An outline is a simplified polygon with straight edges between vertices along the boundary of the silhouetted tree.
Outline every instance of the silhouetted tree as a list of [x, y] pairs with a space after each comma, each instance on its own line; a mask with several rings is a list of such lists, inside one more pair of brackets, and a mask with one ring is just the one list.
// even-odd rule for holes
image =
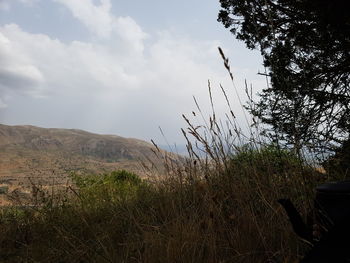
[[349, 139], [350, 127], [350, 25], [349, 4], [347, 0], [220, 0], [221, 8], [218, 20], [235, 35], [237, 39], [244, 41], [247, 47], [251, 49], [259, 49], [264, 59], [264, 65], [268, 70], [267, 74], [270, 78], [270, 85], [262, 91], [260, 100], [251, 111], [265, 123], [271, 125], [271, 132], [280, 139], [293, 146], [298, 152], [303, 145], [324, 147], [331, 148]]

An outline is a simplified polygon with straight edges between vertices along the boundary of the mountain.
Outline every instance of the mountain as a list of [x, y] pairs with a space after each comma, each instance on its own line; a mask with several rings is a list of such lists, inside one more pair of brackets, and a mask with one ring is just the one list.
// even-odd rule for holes
[[0, 124], [0, 192], [10, 192], [19, 187], [22, 192], [28, 192], [33, 184], [48, 185], [61, 185], [66, 183], [69, 179], [69, 175], [73, 172], [82, 174], [93, 173], [102, 173], [120, 169], [124, 169], [135, 172], [141, 176], [146, 175], [141, 163], [152, 163], [157, 166], [161, 166], [162, 162], [154, 153], [155, 147], [151, 144], [141, 140], [126, 138], [114, 135], [101, 135], [74, 129], [53, 129], [41, 128], [33, 126], [10, 126]]

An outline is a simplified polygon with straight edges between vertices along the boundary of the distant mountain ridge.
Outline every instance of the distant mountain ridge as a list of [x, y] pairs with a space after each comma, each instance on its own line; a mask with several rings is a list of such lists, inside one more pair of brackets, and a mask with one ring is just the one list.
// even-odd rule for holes
[[151, 154], [150, 150], [153, 146], [152, 144], [136, 139], [129, 139], [114, 135], [101, 135], [88, 132], [81, 130], [71, 129], [41, 128], [33, 126], [11, 126], [0, 124], [0, 146], [2, 150], [11, 149], [26, 149], [36, 151], [50, 151], [55, 150], [62, 151], [67, 153], [93, 157], [117, 161], [125, 159], [128, 160], [134, 160]]
[[0, 124], [0, 201], [5, 198], [3, 192], [12, 193], [17, 190], [22, 194], [30, 194], [33, 184], [49, 187], [53, 185], [62, 186], [66, 184], [70, 180], [70, 176], [72, 172], [80, 174], [89, 174], [93, 173], [98, 174], [123, 169], [133, 172], [141, 176], [146, 176], [145, 163], [147, 167], [156, 166], [162, 169], [163, 161], [153, 152], [158, 150], [150, 143], [136, 139], [125, 138], [115, 135], [100, 135], [81, 130], [73, 129], [42, 128], [28, 125], [18, 126], [12, 126]]

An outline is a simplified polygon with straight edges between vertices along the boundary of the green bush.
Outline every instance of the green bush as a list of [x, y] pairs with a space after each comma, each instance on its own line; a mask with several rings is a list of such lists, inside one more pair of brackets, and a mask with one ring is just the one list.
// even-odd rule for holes
[[133, 173], [124, 170], [120, 170], [109, 173], [94, 175], [73, 175], [72, 179], [74, 183], [78, 189], [78, 197], [83, 200], [90, 202], [92, 204], [96, 204], [100, 202], [115, 202], [135, 197], [139, 188], [145, 185], [139, 176]]
[[257, 149], [257, 148], [248, 144], [239, 149], [237, 153], [232, 156], [231, 161], [232, 165], [243, 167], [253, 167], [263, 172], [276, 173], [283, 173], [289, 169], [293, 169], [298, 168], [303, 166], [303, 162], [290, 150], [286, 149], [282, 149], [279, 147], [274, 145], [270, 145], [263, 147]]

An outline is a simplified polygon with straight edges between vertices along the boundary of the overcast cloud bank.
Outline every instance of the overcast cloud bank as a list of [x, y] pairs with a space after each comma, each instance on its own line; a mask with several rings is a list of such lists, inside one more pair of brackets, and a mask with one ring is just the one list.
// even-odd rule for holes
[[[103, 127], [103, 131], [116, 130], [121, 134], [140, 137], [140, 129], [144, 129], [142, 138], [151, 138], [158, 126], [166, 123], [168, 132], [172, 138], [175, 128], [177, 134], [181, 122], [180, 113], [188, 113], [192, 110], [191, 95], [207, 97], [206, 83], [208, 79], [220, 81], [227, 78], [217, 52], [219, 41], [197, 41], [184, 37], [173, 35], [171, 31], [161, 31], [153, 35], [145, 32], [135, 20], [128, 16], [114, 16], [111, 11], [111, 1], [107, 0], [94, 1], [90, 0], [52, 0], [58, 5], [62, 5], [70, 11], [73, 17], [88, 29], [92, 37], [90, 41], [75, 40], [68, 43], [45, 35], [26, 32], [18, 25], [13, 23], [0, 26], [0, 109], [8, 107], [6, 116], [11, 117], [11, 105], [17, 108], [20, 100], [24, 111], [40, 114], [41, 110], [31, 108], [42, 106], [42, 110], [52, 112], [51, 117], [46, 112], [41, 119], [48, 126], [66, 127], [65, 122], [74, 123], [75, 127], [98, 131], [98, 127]], [[0, 0], [0, 8], [11, 8], [9, 2]], [[31, 118], [28, 113], [22, 115], [30, 124]], [[33, 4], [39, 1], [17, 0]], [[115, 129], [116, 124], [123, 126]]]

